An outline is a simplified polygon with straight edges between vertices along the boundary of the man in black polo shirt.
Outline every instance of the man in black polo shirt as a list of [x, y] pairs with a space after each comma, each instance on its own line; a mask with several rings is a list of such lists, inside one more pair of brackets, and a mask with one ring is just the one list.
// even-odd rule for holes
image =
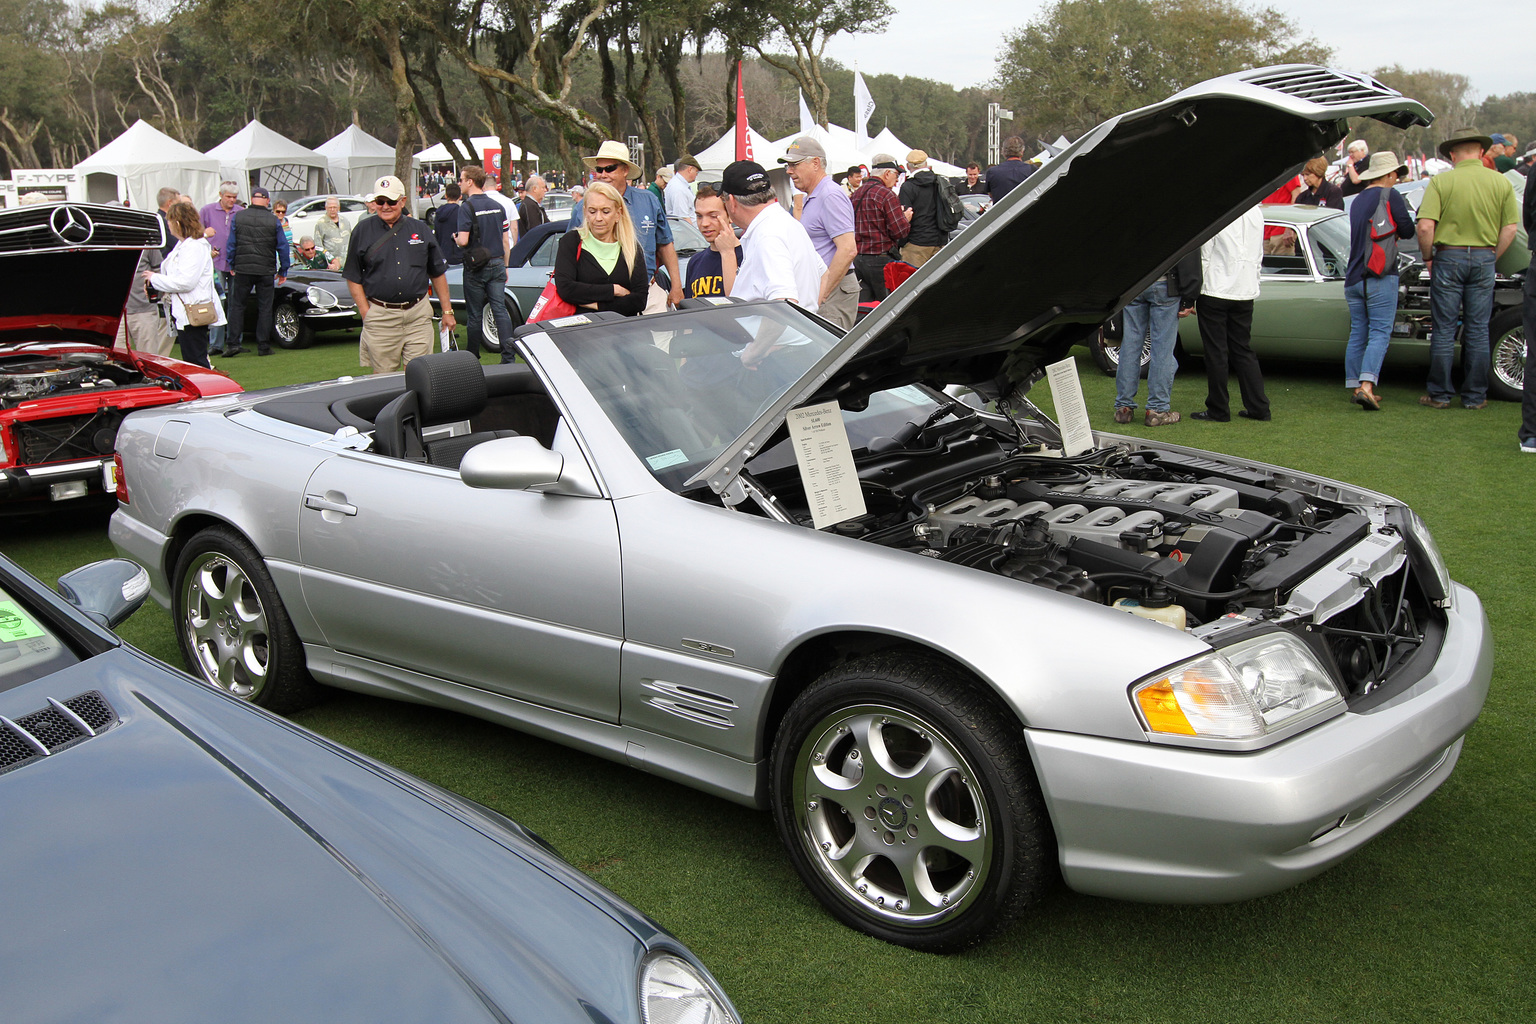
[[463, 287], [467, 326], [467, 350], [479, 356], [484, 329], [484, 309], [489, 305], [499, 340], [509, 340], [512, 329], [505, 302], [506, 269], [511, 247], [510, 228], [504, 207], [485, 193], [486, 173], [480, 165], [467, 163], [461, 171], [460, 185], [465, 197], [458, 209], [458, 221], [455, 239], [464, 252]]
[[257, 187], [252, 190], [251, 205], [235, 213], [230, 223], [228, 243], [231, 277], [228, 307], [228, 333], [223, 356], [232, 358], [241, 352], [246, 299], [254, 286], [257, 305], [256, 335], [258, 356], [271, 355], [274, 275], [278, 284], [285, 279], [290, 267], [289, 249], [284, 231], [269, 207], [270, 199], [267, 188]]
[[376, 207], [378, 215], [363, 218], [352, 231], [343, 274], [363, 322], [360, 344], [360, 362], [374, 373], [395, 372], [416, 357], [431, 352], [433, 343], [431, 305], [425, 301], [429, 283], [441, 303], [443, 326], [451, 330], [455, 325], [445, 274], [446, 265], [432, 231], [421, 221], [403, 214], [406, 189], [398, 177], [388, 176], [378, 179], [370, 196]]

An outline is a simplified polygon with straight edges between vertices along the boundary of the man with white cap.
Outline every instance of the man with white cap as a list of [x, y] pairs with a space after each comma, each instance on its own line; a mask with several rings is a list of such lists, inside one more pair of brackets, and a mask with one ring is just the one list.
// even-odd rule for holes
[[378, 214], [361, 220], [351, 233], [343, 274], [364, 324], [360, 339], [360, 362], [374, 373], [395, 372], [415, 358], [431, 352], [433, 343], [431, 303], [425, 302], [429, 283], [437, 295], [442, 311], [441, 324], [450, 331], [455, 325], [445, 274], [446, 265], [433, 232], [424, 222], [403, 213], [406, 189], [397, 176], [380, 177], [369, 194]]
[[854, 212], [850, 198], [827, 173], [825, 148], [814, 137], [803, 136], [793, 141], [779, 161], [784, 164], [795, 187], [805, 194], [800, 221], [826, 268], [820, 287], [816, 312], [845, 331], [854, 325], [858, 308], [859, 286], [852, 266], [857, 249], [854, 231]]
[[[593, 156], [583, 158], [583, 162], [593, 171], [595, 179], [609, 184], [623, 197], [646, 260], [647, 272], [652, 282], [646, 313], [660, 312], [683, 299], [682, 280], [672, 234], [661, 200], [643, 187], [629, 188], [630, 179], [639, 179], [642, 170], [633, 161], [626, 146], [616, 140], [605, 140]], [[570, 212], [569, 230], [574, 230], [583, 223], [584, 205], [579, 201]], [[657, 280], [658, 267], [665, 268], [667, 287], [663, 289]]]

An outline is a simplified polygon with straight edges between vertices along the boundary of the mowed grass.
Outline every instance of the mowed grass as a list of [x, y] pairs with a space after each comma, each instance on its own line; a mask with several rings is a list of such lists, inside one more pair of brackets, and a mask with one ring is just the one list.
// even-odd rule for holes
[[[1419, 379], [1389, 379], [1382, 411], [1371, 415], [1348, 403], [1336, 367], [1266, 367], [1275, 421], [1120, 428], [1126, 432], [1268, 461], [1373, 487], [1407, 501], [1426, 518], [1457, 578], [1481, 594], [1495, 633], [1493, 691], [1453, 776], [1426, 803], [1337, 868], [1286, 892], [1237, 905], [1141, 906], [1058, 891], [1016, 924], [968, 953], [946, 957], [914, 953], [861, 936], [831, 921], [801, 886], [777, 843], [770, 816], [465, 716], [338, 692], [297, 719], [313, 729], [500, 810], [544, 835], [580, 868], [671, 928], [710, 965], [750, 1022], [1272, 1021], [1276, 1022], [1527, 1021], [1536, 1017], [1533, 834], [1532, 664], [1536, 664], [1536, 460], [1516, 453], [1517, 406], [1495, 402], [1482, 412], [1422, 410]], [[5, 527], [0, 549], [45, 579], [112, 552], [100, 514]], [[219, 362], [248, 388], [358, 373], [355, 344], [344, 337], [305, 351]], [[152, 604], [123, 625], [122, 636], [156, 656], [180, 663], [168, 615]], [[1113, 385], [1076, 351], [1093, 423], [1108, 426]], [[1196, 366], [1180, 371], [1173, 406], [1187, 414], [1203, 405], [1204, 377]], [[1028, 658], [1028, 623], [1006, 623], [1021, 636], [1019, 657]], [[955, 608], [947, 614], [986, 615], [985, 609]], [[1035, 398], [1050, 408], [1043, 384]]]

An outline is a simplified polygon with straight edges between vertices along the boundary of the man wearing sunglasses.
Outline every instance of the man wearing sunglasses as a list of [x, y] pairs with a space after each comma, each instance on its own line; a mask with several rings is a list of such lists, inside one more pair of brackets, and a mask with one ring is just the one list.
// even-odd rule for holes
[[361, 220], [352, 231], [343, 274], [363, 322], [360, 344], [360, 362], [376, 374], [398, 371], [413, 359], [432, 351], [433, 340], [431, 304], [425, 301], [429, 284], [439, 297], [443, 326], [451, 331], [455, 324], [445, 275], [446, 264], [432, 231], [424, 222], [404, 214], [405, 187], [397, 176], [381, 177], [370, 195], [378, 214]]
[[339, 270], [339, 261], [328, 261], [324, 253], [320, 252], [312, 236], [303, 236], [293, 248], [292, 264], [295, 269], [320, 270]]
[[[631, 160], [627, 147], [621, 142], [609, 140], [603, 142], [595, 156], [584, 157], [583, 162], [593, 171], [595, 179], [610, 184], [623, 197], [646, 259], [647, 271], [652, 283], [645, 313], [661, 312], [683, 300], [683, 292], [678, 260], [671, 230], [661, 200], [644, 188], [628, 188], [630, 179], [641, 177], [641, 168]], [[579, 201], [571, 211], [569, 229], [574, 230], [582, 224], [585, 208]], [[664, 268], [666, 285], [662, 287], [657, 275], [658, 267]]]

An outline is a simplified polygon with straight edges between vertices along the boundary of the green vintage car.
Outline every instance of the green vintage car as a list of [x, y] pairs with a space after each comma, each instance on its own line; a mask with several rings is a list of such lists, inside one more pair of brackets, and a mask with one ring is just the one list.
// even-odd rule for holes
[[[1349, 249], [1349, 224], [1345, 212], [1315, 207], [1277, 205], [1264, 207], [1266, 227], [1273, 228], [1261, 266], [1261, 296], [1255, 301], [1252, 346], [1262, 361], [1330, 361], [1342, 369], [1351, 321], [1343, 292]], [[1415, 380], [1428, 365], [1431, 321], [1427, 280], [1422, 277], [1415, 244], [1404, 243], [1398, 313], [1385, 365], [1388, 379]], [[1507, 251], [1500, 267], [1490, 331], [1492, 355], [1489, 397], [1519, 402], [1525, 373], [1526, 341], [1521, 316], [1521, 280], [1505, 273], [1518, 260]], [[1091, 346], [1096, 363], [1109, 374], [1119, 362], [1119, 336], [1112, 330]], [[1186, 355], [1200, 356], [1203, 346], [1195, 317], [1180, 320], [1180, 342]], [[1523, 230], [1510, 250], [1528, 251]], [[1409, 206], [1416, 206], [1418, 194], [1410, 194]]]

